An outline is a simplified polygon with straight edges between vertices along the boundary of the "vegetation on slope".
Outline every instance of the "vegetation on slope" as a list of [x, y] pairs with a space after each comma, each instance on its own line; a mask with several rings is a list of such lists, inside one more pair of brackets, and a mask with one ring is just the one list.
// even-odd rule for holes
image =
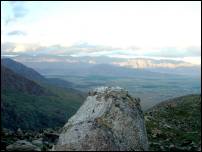
[[2, 127], [11, 129], [15, 130], [19, 128], [23, 129], [28, 129], [37, 130], [43, 128], [52, 127], [56, 127], [64, 125], [65, 122], [74, 114], [81, 104], [82, 100], [83, 100], [82, 97], [76, 95], [72, 93], [69, 93], [70, 96], [62, 96], [61, 94], [57, 93], [56, 95], [46, 96], [40, 96], [27, 94], [22, 92], [12, 91], [7, 90], [1, 92], [1, 99], [2, 103], [1, 104], [1, 115]]
[[79, 107], [83, 101], [83, 96], [77, 91], [72, 89], [68, 89], [56, 87], [51, 85], [47, 85], [41, 84], [26, 78], [21, 75], [16, 73], [7, 67], [1, 66], [1, 123], [1, 127], [10, 129], [15, 130], [19, 128], [26, 130], [38, 130], [44, 128], [49, 128], [62, 126], [76, 111]]
[[156, 151], [183, 150], [199, 150], [201, 143], [201, 95], [189, 95], [170, 100], [162, 103], [152, 108], [145, 113], [145, 117], [146, 125], [148, 136], [150, 143], [150, 150]]

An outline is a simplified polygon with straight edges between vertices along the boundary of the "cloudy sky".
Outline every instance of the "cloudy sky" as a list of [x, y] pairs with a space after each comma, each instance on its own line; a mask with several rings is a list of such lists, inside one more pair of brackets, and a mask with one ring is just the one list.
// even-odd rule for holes
[[130, 58], [142, 56], [157, 58], [166, 58], [181, 59], [193, 63], [200, 64], [201, 60], [201, 2], [114, 2], [23, 2], [18, 1], [14, 2], [1, 2], [1, 47], [4, 54], [13, 52], [17, 53], [22, 52], [41, 53], [60, 54], [64, 54], [76, 56], [80, 56], [87, 55], [92, 56], [105, 55], [113, 57], [119, 57]]

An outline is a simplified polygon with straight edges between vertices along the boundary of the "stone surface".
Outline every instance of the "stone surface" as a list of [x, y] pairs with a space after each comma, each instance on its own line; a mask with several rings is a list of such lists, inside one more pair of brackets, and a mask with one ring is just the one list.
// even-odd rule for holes
[[40, 148], [39, 148], [31, 143], [25, 140], [18, 140], [20, 141], [16, 141], [16, 142], [12, 144], [7, 146], [6, 149], [8, 151], [41, 151]]
[[[19, 129], [15, 131], [12, 131], [8, 129], [4, 128], [2, 128], [1, 133], [1, 151], [7, 151], [7, 148], [11, 151], [18, 149], [21, 151], [24, 149], [25, 150], [27, 150], [27, 146], [29, 148], [28, 149], [33, 147], [33, 146], [31, 147], [29, 146], [30, 144], [34, 145], [34, 148], [34, 149], [44, 151], [49, 151], [52, 147], [57, 141], [59, 137], [59, 133], [60, 133], [62, 128], [58, 128], [50, 128], [42, 129], [38, 132], [39, 131], [33, 131], [21, 130], [20, 136], [19, 133]], [[35, 147], [36, 146], [38, 147]]]
[[41, 148], [43, 147], [43, 138], [38, 138], [40, 139], [36, 139], [32, 141], [32, 144], [37, 146]]
[[125, 151], [123, 150], [132, 151], [143, 151], [148, 150], [148, 142], [147, 135], [144, 123], [144, 119], [142, 111], [139, 103], [141, 99], [131, 97], [126, 90], [119, 87], [99, 87], [89, 92], [89, 95], [84, 103], [80, 108], [75, 115], [70, 118], [63, 128], [62, 132], [60, 135], [58, 143], [54, 145], [52, 150], [63, 151], [70, 151], [74, 150], [87, 151], [113, 151], [117, 150]]

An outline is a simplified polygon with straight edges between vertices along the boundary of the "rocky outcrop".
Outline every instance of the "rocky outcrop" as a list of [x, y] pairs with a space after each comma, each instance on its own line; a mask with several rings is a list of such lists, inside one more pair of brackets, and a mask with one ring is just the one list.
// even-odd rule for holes
[[40, 148], [39, 148], [31, 143], [27, 141], [23, 140], [18, 140], [20, 141], [16, 141], [15, 143], [8, 146], [6, 148], [7, 151], [40, 151]]
[[148, 150], [148, 142], [147, 135], [144, 123], [144, 119], [142, 111], [139, 103], [141, 99], [131, 97], [126, 90], [118, 87], [99, 87], [90, 92], [89, 91], [89, 95], [84, 103], [80, 108], [75, 115], [70, 118], [67, 124], [63, 127], [63, 131], [60, 135], [58, 143], [54, 146], [52, 150], [63, 151], [71, 151], [75, 150], [88, 151], [116, 151], [114, 150], [123, 151], [125, 150], [130, 151], [143, 151]]
[[59, 136], [58, 136], [61, 131], [61, 128], [57, 128], [51, 128], [41, 129], [40, 131], [22, 130], [20, 128], [16, 131], [13, 131], [8, 129], [2, 128], [1, 131], [1, 151], [47, 151], [51, 150], [53, 145], [56, 144], [57, 141]]

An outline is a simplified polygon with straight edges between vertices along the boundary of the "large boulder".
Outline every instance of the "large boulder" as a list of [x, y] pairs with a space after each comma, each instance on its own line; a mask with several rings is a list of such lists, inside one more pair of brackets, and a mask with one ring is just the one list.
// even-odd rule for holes
[[147, 135], [144, 123], [143, 113], [140, 106], [140, 99], [131, 97], [126, 90], [119, 87], [99, 87], [90, 92], [89, 91], [89, 95], [84, 103], [80, 108], [75, 115], [70, 118], [63, 128], [63, 130], [56, 145], [54, 145], [52, 150], [63, 151], [115, 151], [115, 150], [122, 151], [143, 151], [148, 150], [148, 142]]

